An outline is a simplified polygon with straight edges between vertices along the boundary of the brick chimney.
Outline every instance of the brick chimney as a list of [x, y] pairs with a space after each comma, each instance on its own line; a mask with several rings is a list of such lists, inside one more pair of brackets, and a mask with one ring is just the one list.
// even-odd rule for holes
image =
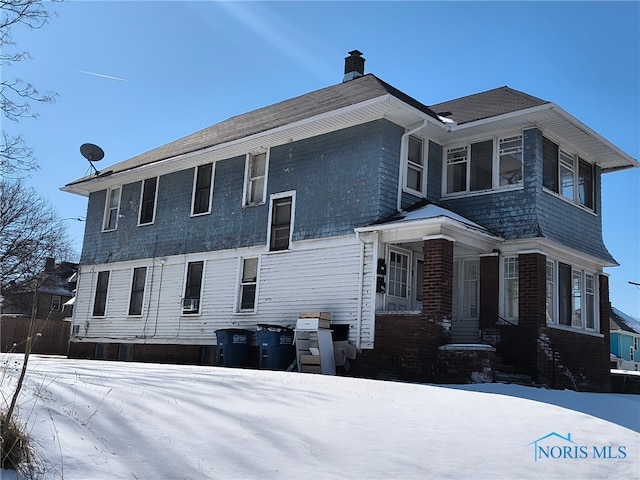
[[346, 82], [353, 79], [364, 75], [364, 70], [365, 58], [362, 57], [362, 52], [356, 50], [348, 52], [350, 56], [345, 58], [345, 64], [343, 82]]
[[45, 272], [53, 272], [55, 269], [55, 258], [49, 257], [46, 259], [45, 268]]

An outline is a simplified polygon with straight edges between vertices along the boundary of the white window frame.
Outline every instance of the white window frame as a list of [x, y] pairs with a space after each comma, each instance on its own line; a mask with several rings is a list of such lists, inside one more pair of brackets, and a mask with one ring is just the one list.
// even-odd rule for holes
[[[403, 169], [404, 173], [403, 190], [408, 193], [420, 197], [426, 197], [427, 181], [427, 167], [428, 149], [429, 143], [428, 139], [415, 135], [407, 135], [404, 140], [406, 144], [404, 150], [406, 153], [403, 159]], [[421, 149], [421, 165], [410, 160], [409, 156], [411, 139], [419, 141]], [[421, 189], [417, 190], [408, 185], [409, 177], [409, 170], [417, 171], [420, 177]]]
[[[552, 189], [544, 186], [545, 191], [554, 195], [591, 213], [596, 214], [596, 173], [593, 162], [589, 161], [586, 157], [567, 147], [552, 137], [545, 134], [546, 138], [557, 146], [558, 150], [556, 179], [558, 187], [558, 192]], [[581, 163], [589, 165], [591, 175], [589, 188], [590, 192], [590, 198], [581, 200], [580, 195]], [[563, 192], [562, 179], [562, 173], [563, 169], [570, 172], [572, 182], [570, 195]]]
[[[293, 243], [292, 239], [294, 230], [295, 220], [296, 190], [276, 193], [270, 195], [269, 208], [267, 237], [266, 252], [272, 253], [287, 252], [293, 250]], [[271, 250], [271, 242], [272, 226], [274, 202], [285, 197], [291, 197], [291, 215], [289, 225], [289, 244], [287, 249], [275, 250]]]
[[[111, 286], [111, 270], [99, 270], [94, 281], [93, 280], [94, 292], [91, 307], [91, 316], [95, 318], [105, 318], [107, 314], [107, 310], [109, 294], [109, 290]], [[96, 307], [96, 303], [98, 294], [98, 284], [101, 273], [107, 273], [107, 286], [106, 290], [104, 294], [105, 298], [104, 303], [104, 312], [101, 314], [95, 314]]]
[[[139, 317], [144, 315], [144, 301], [147, 288], [148, 276], [148, 270], [149, 270], [147, 266], [143, 266], [139, 267], [132, 268], [129, 294], [129, 298], [127, 306], [127, 315], [131, 317]], [[142, 296], [141, 300], [140, 313], [131, 313], [131, 303], [134, 291], [135, 273], [139, 269], [144, 269], [144, 284], [142, 290]]]
[[[246, 256], [244, 257], [239, 257], [238, 272], [236, 295], [235, 310], [235, 314], [254, 314], [257, 312], [257, 308], [259, 288], [260, 266], [261, 265], [260, 256]], [[242, 302], [244, 287], [250, 285], [255, 285], [253, 308], [249, 309], [242, 309]], [[246, 260], [256, 260], [256, 278], [252, 281], [244, 281], [244, 268]]]
[[[182, 293], [180, 303], [180, 310], [182, 316], [195, 317], [202, 315], [203, 295], [205, 289], [206, 267], [207, 262], [203, 259], [190, 259], [185, 263], [184, 276], [182, 287]], [[202, 271], [200, 281], [200, 287], [199, 291], [197, 312], [192, 312], [185, 309], [186, 292], [189, 278], [189, 264], [202, 263]]]
[[[524, 180], [524, 135], [521, 131], [485, 138], [480, 138], [465, 142], [448, 145], [443, 147], [443, 168], [442, 197], [448, 197], [475, 195], [511, 189], [523, 188]], [[484, 143], [492, 140], [491, 183], [491, 188], [472, 190], [472, 145]], [[520, 155], [521, 170], [518, 181], [501, 186], [501, 162], [504, 157], [514, 153]], [[465, 189], [449, 192], [449, 165], [465, 165]], [[520, 145], [516, 147], [512, 146], [506, 150], [501, 148], [505, 142], [520, 139]], [[449, 160], [450, 153], [456, 156]]]
[[[251, 152], [246, 155], [244, 179], [243, 198], [242, 205], [246, 207], [261, 205], [265, 203], [266, 199], [268, 176], [270, 150], [265, 151]], [[264, 175], [252, 177], [251, 172], [254, 159], [260, 155], [265, 155]], [[261, 199], [255, 202], [251, 201], [252, 184], [260, 179], [263, 179], [263, 185]]]
[[[118, 225], [119, 221], [119, 211], [121, 203], [122, 186], [108, 188], [106, 192], [105, 205], [104, 215], [103, 220], [103, 232], [113, 231], [117, 230]], [[112, 206], [113, 194], [117, 189], [117, 205]], [[111, 214], [115, 209], [115, 216], [114, 225], [110, 225]]]
[[[517, 324], [519, 319], [519, 288], [520, 284], [519, 273], [519, 257], [517, 255], [502, 257], [500, 264], [500, 277], [501, 281], [500, 286], [500, 298], [501, 296], [500, 307], [501, 317], [509, 321]], [[509, 280], [514, 280], [518, 283], [515, 292], [515, 298], [507, 296], [506, 281]], [[507, 302], [510, 300], [514, 301], [516, 308], [516, 315], [507, 315]], [[512, 275], [507, 269], [507, 263], [514, 264], [515, 262], [515, 274]], [[514, 270], [510, 268], [509, 270]]]
[[[210, 162], [203, 164], [199, 165], [194, 168], [194, 172], [192, 192], [191, 211], [191, 215], [192, 217], [211, 214], [214, 181], [215, 173], [215, 162]], [[201, 168], [211, 165], [211, 176], [209, 188], [208, 207], [206, 211], [195, 213], [198, 174]]]
[[[547, 325], [571, 331], [598, 334], [600, 333], [600, 321], [598, 273], [592, 270], [571, 264], [571, 263], [551, 258], [547, 258], [547, 273], [551, 264], [553, 271], [552, 282], [547, 276], [547, 300], [550, 296], [549, 287], [552, 286], [553, 290], [551, 297], [553, 298], [553, 303], [552, 308], [553, 316], [551, 319], [547, 314]], [[571, 297], [569, 301], [571, 305], [571, 325], [562, 324], [559, 322], [560, 312], [559, 262], [571, 268], [571, 287], [569, 290]], [[574, 313], [576, 308], [574, 286], [575, 279], [580, 276], [580, 306], [581, 316], [579, 320], [574, 318]], [[593, 327], [588, 326], [588, 313], [587, 308], [588, 304], [587, 299], [591, 295], [593, 304]], [[592, 285], [592, 292], [588, 287], [588, 279], [590, 276]]]
[[52, 295], [51, 298], [51, 305], [50, 310], [53, 311], [61, 311], [62, 309], [62, 297], [59, 295]]
[[[157, 177], [151, 177], [143, 180], [141, 186], [140, 198], [138, 216], [138, 226], [149, 225], [153, 224], [155, 221], [156, 210], [157, 204], [158, 190], [160, 177], [156, 176]], [[155, 180], [155, 187], [153, 203], [152, 216], [150, 222], [142, 222], [142, 214], [144, 198], [145, 187], [148, 181]]]
[[[386, 296], [392, 297], [408, 301], [412, 300], [412, 252], [409, 250], [402, 249], [395, 247], [390, 247], [388, 252], [387, 265]], [[391, 258], [392, 254], [399, 255], [406, 257], [406, 274], [405, 278], [406, 284], [406, 295], [404, 296], [395, 295], [391, 293], [391, 286], [394, 281], [391, 277], [392, 269], [392, 263]]]

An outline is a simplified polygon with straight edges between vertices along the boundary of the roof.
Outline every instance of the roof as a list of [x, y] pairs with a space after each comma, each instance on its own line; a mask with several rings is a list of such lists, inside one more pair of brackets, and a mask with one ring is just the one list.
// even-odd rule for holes
[[[86, 195], [93, 188], [101, 189], [118, 182], [112, 175], [121, 174], [146, 166], [159, 165], [166, 160], [182, 160], [182, 156], [198, 154], [216, 148], [316, 119], [347, 109], [390, 98], [396, 99], [395, 109], [404, 104], [403, 110], [413, 122], [430, 118], [434, 127], [430, 133], [439, 142], [452, 141], [456, 135], [487, 135], [497, 128], [515, 130], [535, 124], [555, 131], [599, 160], [602, 170], [606, 171], [639, 166], [638, 162], [554, 104], [506, 86], [429, 106], [423, 104], [370, 73], [351, 80], [327, 87], [229, 118], [221, 122], [106, 168], [96, 175], [89, 175], [69, 183], [62, 190]], [[320, 122], [324, 128], [339, 128], [338, 116], [332, 116], [330, 120]], [[391, 119], [383, 110], [377, 110], [377, 114]], [[346, 114], [342, 120], [357, 118]]]
[[543, 105], [551, 103], [511, 88], [507, 86], [498, 88], [433, 105], [429, 107], [440, 116], [453, 120], [459, 125], [475, 121]]
[[612, 306], [610, 314], [610, 320], [618, 326], [620, 330], [626, 331], [631, 333], [640, 334], [640, 321], [639, 321], [617, 309]]
[[[180, 155], [195, 152], [217, 145], [237, 140], [302, 120], [387, 95], [392, 95], [438, 121], [438, 117], [430, 108], [376, 77], [371, 73], [355, 79], [328, 87], [236, 116], [174, 141], [111, 166], [98, 176], [104, 176], [125, 171]], [[71, 185], [96, 178], [95, 176], [88, 176], [67, 184]]]
[[428, 204], [409, 211], [401, 212], [396, 216], [389, 220], [378, 224], [381, 225], [389, 225], [393, 224], [397, 225], [406, 224], [412, 222], [436, 218], [442, 218], [446, 217], [468, 227], [490, 234], [488, 230], [482, 226], [456, 213], [433, 204]]

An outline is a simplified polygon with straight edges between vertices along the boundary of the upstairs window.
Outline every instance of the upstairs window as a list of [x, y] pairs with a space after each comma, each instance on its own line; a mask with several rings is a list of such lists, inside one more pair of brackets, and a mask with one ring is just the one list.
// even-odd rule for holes
[[421, 138], [410, 135], [408, 138], [407, 159], [405, 185], [407, 189], [418, 194], [420, 196], [424, 195], [424, 171], [424, 142]]
[[517, 135], [487, 140], [454, 147], [446, 149], [445, 190], [446, 194], [487, 191], [522, 184], [523, 174], [523, 135]]
[[200, 312], [200, 305], [204, 262], [200, 261], [196, 262], [189, 262], [187, 269], [187, 276], [185, 285], [185, 289], [182, 312], [184, 314], [196, 314]]
[[258, 266], [258, 257], [252, 258], [244, 258], [242, 261], [242, 269], [240, 286], [238, 312], [251, 312], [255, 311], [256, 294], [257, 290]]
[[269, 251], [275, 251], [288, 250], [290, 247], [292, 228], [293, 212], [293, 196], [273, 197], [271, 204], [269, 240], [270, 238]]
[[129, 307], [129, 315], [142, 315], [143, 302], [146, 278], [146, 267], [140, 267], [133, 270], [133, 275]]
[[121, 189], [117, 187], [107, 190], [103, 228], [104, 231], [111, 231], [117, 229], [120, 201]]
[[543, 183], [544, 187], [568, 200], [594, 211], [595, 199], [594, 201], [595, 181], [594, 168], [592, 164], [558, 145], [545, 137], [543, 141]]
[[98, 277], [96, 287], [96, 291], [94, 301], [93, 316], [105, 316], [107, 295], [109, 281], [110, 271], [102, 271], [98, 273]]
[[51, 311], [60, 311], [62, 308], [62, 300], [61, 296], [57, 295], [52, 295], [51, 298], [51, 308], [50, 306]]
[[522, 135], [514, 136], [500, 139], [499, 144], [499, 185], [503, 186], [520, 184], [523, 180], [523, 139]]
[[212, 191], [213, 163], [208, 164], [199, 166], [197, 166], [195, 174], [193, 198], [192, 215], [206, 214], [210, 212], [211, 195]]
[[154, 222], [157, 193], [157, 177], [153, 177], [145, 180], [143, 182], [141, 194], [139, 218], [139, 225], [150, 224]]
[[267, 153], [261, 153], [257, 154], [248, 154], [246, 162], [245, 173], [244, 199], [243, 204], [245, 206], [259, 205], [265, 203], [266, 189], [267, 155]]

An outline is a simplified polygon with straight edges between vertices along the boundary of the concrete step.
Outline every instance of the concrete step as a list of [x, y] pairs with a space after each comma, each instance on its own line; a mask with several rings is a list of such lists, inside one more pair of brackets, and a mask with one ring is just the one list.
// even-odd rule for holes
[[531, 376], [526, 374], [522, 374], [513, 372], [497, 371], [495, 373], [495, 381], [498, 383], [504, 383], [524, 385], [533, 385], [533, 380]]

